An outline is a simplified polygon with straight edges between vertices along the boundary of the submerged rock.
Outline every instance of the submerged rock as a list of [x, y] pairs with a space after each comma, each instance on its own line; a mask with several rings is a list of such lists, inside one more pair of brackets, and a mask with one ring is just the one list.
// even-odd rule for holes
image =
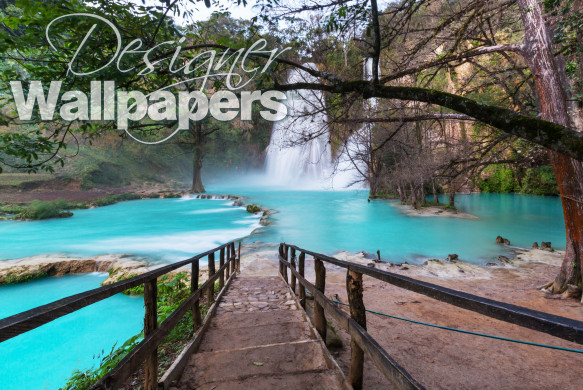
[[499, 235], [499, 236], [496, 237], [496, 243], [499, 244], [510, 245], [510, 241], [508, 239], [504, 238]]
[[551, 242], [541, 242], [541, 249], [544, 250], [550, 251], [554, 251], [552, 247], [551, 246]]

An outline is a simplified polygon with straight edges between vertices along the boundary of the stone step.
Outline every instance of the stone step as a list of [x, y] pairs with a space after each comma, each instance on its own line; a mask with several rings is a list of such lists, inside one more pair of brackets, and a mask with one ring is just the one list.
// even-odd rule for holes
[[196, 387], [184, 386], [181, 383], [176, 387], [171, 388], [170, 390], [184, 390], [188, 389], [205, 390], [266, 390], [281, 389], [304, 390], [330, 390], [343, 389], [342, 382], [338, 375], [332, 370], [318, 371], [278, 375], [263, 375], [246, 378], [246, 379], [204, 384]]
[[319, 341], [303, 341], [298, 342], [263, 346], [213, 352], [200, 353], [193, 355], [190, 359], [183, 375], [182, 385], [193, 388], [209, 383], [218, 382], [241, 380], [256, 376], [279, 375], [312, 371], [322, 371], [332, 368], [325, 356]]
[[292, 311], [290, 310], [270, 310], [263, 312], [264, 311], [245, 313], [224, 313], [213, 318], [208, 329], [213, 329], [217, 328], [224, 329], [228, 329], [254, 327], [266, 325], [273, 325], [282, 323], [299, 322], [305, 322], [305, 316], [303, 312], [299, 310]]
[[200, 352], [206, 352], [241, 348], [306, 340], [313, 340], [317, 338], [306, 322], [288, 322], [275, 325], [271, 324], [247, 327], [236, 327], [227, 329], [219, 328], [214, 328], [205, 335], [199, 349]]

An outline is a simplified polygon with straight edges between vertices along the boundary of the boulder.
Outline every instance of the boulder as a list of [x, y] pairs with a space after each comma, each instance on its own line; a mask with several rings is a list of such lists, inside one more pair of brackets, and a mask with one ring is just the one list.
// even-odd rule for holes
[[496, 243], [499, 244], [510, 245], [510, 241], [507, 239], [500, 236], [497, 236], [496, 239]]
[[449, 254], [446, 260], [450, 261], [451, 262], [457, 262], [459, 260], [459, 256], [456, 254]]
[[541, 242], [541, 249], [544, 250], [550, 251], [554, 251], [552, 247], [551, 246], [551, 242]]
[[535, 241], [532, 245], [533, 250], [534, 249], [538, 249], [539, 247], [538, 243], [536, 242]]

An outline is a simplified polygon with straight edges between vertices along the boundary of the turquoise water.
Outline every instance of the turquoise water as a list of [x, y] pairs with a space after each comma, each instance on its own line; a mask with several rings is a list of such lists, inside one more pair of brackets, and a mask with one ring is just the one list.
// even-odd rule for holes
[[339, 250], [375, 252], [380, 249], [383, 259], [393, 262], [419, 263], [431, 257], [444, 258], [451, 253], [457, 253], [462, 260], [478, 264], [483, 264], [508, 250], [494, 242], [497, 234], [507, 238], [516, 246], [529, 247], [535, 241], [551, 241], [555, 248], [565, 248], [565, 237], [561, 205], [559, 198], [506, 194], [477, 194], [456, 196], [456, 205], [460, 210], [479, 216], [479, 220], [433, 217], [411, 217], [403, 215], [394, 202], [382, 200], [367, 202], [367, 191], [283, 191], [275, 189], [210, 185], [207, 190], [212, 193], [233, 193], [247, 196], [249, 201], [278, 211], [272, 217], [274, 224], [259, 229], [258, 218], [224, 200], [176, 199], [158, 199], [124, 202], [102, 208], [75, 211], [73, 218], [30, 222], [0, 221], [0, 260], [50, 253], [88, 256], [109, 253], [126, 253], [145, 256], [155, 260], [174, 261], [185, 258], [230, 240], [248, 236], [244, 241], [287, 242], [330, 255]]
[[[476, 194], [456, 196], [456, 206], [462, 211], [478, 216], [479, 220], [435, 217], [409, 217], [401, 213], [395, 202], [383, 200], [367, 202], [367, 191], [285, 191], [239, 187], [235, 193], [249, 197], [249, 201], [278, 211], [272, 216], [273, 224], [246, 239], [245, 241], [286, 242], [323, 253], [332, 254], [339, 250], [375, 252], [380, 249], [383, 260], [394, 262], [420, 263], [431, 257], [443, 258], [452, 253], [458, 254], [462, 260], [480, 265], [509, 251], [495, 242], [496, 235], [501, 235], [510, 240], [512, 245], [529, 248], [534, 241], [551, 241], [554, 248], [565, 249], [565, 238], [563, 216], [559, 198], [508, 194]], [[218, 185], [209, 186], [211, 191], [224, 192], [229, 188]]]
[[113, 253], [130, 253], [168, 261], [180, 260], [219, 245], [224, 242], [245, 236], [258, 226], [258, 217], [251, 216], [244, 208], [231, 206], [232, 202], [223, 200], [200, 200], [199, 199], [153, 199], [124, 202], [109, 206], [85, 210], [75, 210], [72, 218], [37, 221], [0, 221], [0, 259], [13, 259], [42, 254], [59, 254], [85, 256]]
[[[455, 252], [465, 261], [482, 264], [506, 252], [506, 248], [493, 242], [498, 234], [510, 239], [513, 245], [528, 247], [535, 241], [552, 241], [553, 247], [561, 249], [565, 246], [564, 224], [559, 198], [503, 194], [456, 195], [456, 206], [463, 211], [479, 216], [479, 220], [432, 217], [411, 217], [403, 215], [393, 201], [367, 201], [367, 191], [294, 191], [228, 184], [222, 186], [218, 181], [207, 186], [209, 193], [230, 193], [247, 196], [247, 202], [278, 210], [271, 217], [273, 224], [260, 228], [258, 218], [224, 200], [162, 199], [132, 201], [90, 210], [77, 210], [72, 218], [30, 222], [0, 221], [0, 260], [44, 254], [59, 254], [89, 256], [110, 253], [126, 253], [146, 257], [153, 261], [170, 262], [185, 258], [218, 245], [226, 241], [243, 237], [245, 242], [288, 242], [316, 251], [332, 254], [339, 250], [376, 252], [379, 248], [384, 260], [395, 262], [419, 263], [430, 257], [443, 258]], [[76, 367], [86, 368], [97, 362], [94, 357], [142, 330], [143, 312], [142, 299], [118, 295], [52, 322], [0, 345], [0, 377], [4, 386], [13, 389], [58, 388]], [[76, 293], [98, 287], [105, 275], [90, 274], [44, 279], [21, 285], [0, 287], [0, 318]]]
[[[56, 389], [63, 385], [75, 369], [88, 368], [99, 363], [98, 356], [110, 352], [114, 344], [120, 345], [133, 335], [141, 332], [143, 325], [143, 298], [118, 294], [21, 335], [0, 344], [0, 379], [2, 389], [21, 390]], [[97, 287], [108, 275], [103, 273], [88, 274], [46, 278], [23, 284], [4, 286], [0, 287], [0, 319], [28, 309]]]

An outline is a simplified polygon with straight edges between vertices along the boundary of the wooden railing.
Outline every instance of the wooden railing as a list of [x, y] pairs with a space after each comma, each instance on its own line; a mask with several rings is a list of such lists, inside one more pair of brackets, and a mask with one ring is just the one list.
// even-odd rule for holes
[[[285, 280], [299, 297], [300, 301], [305, 310], [306, 289], [314, 296], [314, 325], [324, 340], [326, 339], [326, 315], [333, 319], [339, 326], [351, 335], [351, 359], [348, 379], [355, 389], [362, 389], [363, 367], [365, 353], [385, 376], [397, 389], [424, 389], [421, 385], [382, 348], [366, 331], [366, 312], [363, 300], [363, 274], [405, 289], [469, 310], [500, 320], [555, 336], [570, 341], [583, 344], [583, 322], [489, 299], [447, 288], [400, 275], [366, 266], [345, 261], [283, 243], [279, 247], [279, 270]], [[324, 295], [325, 290], [326, 270], [324, 262], [347, 269], [347, 293], [350, 309], [350, 316]], [[314, 256], [315, 284], [308, 282], [305, 278], [305, 255]], [[291, 272], [291, 280], [288, 280], [288, 267]], [[299, 291], [296, 292], [296, 281], [299, 282]]]
[[[144, 389], [149, 390], [158, 389], [157, 370], [157, 349], [165, 338], [189, 310], [193, 311], [193, 325], [195, 333], [202, 324], [199, 302], [205, 291], [208, 295], [209, 302], [214, 300], [214, 287], [217, 279], [221, 290], [236, 274], [240, 267], [240, 242], [237, 252], [233, 241], [185, 260], [165, 266], [129, 279], [65, 298], [0, 320], [0, 342], [5, 341], [49, 322], [136, 286], [144, 284], [144, 302], [145, 306], [144, 325], [144, 339], [123, 359], [92, 388], [95, 389], [116, 389], [121, 387], [127, 379], [131, 375], [144, 363], [145, 378]], [[157, 280], [161, 275], [188, 265], [192, 266], [191, 295], [158, 326], [157, 321]], [[199, 288], [199, 262], [204, 257], [208, 257], [208, 279]], [[215, 265], [215, 252], [219, 252], [219, 269]]]

